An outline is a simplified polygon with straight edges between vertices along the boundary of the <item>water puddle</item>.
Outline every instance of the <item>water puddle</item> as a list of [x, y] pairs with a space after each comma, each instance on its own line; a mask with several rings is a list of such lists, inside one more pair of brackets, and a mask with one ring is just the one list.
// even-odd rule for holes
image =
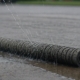
[[80, 80], [80, 68], [70, 67], [71, 66], [58, 65], [47, 63], [40, 62], [34, 61], [32, 61], [31, 64], [34, 64], [32, 65], [37, 66], [45, 69], [54, 73], [56, 73], [63, 76], [77, 80]]
[[3, 57], [5, 62], [9, 61], [7, 60], [12, 61], [16, 61], [21, 63], [30, 64], [34, 66], [36, 66], [47, 70], [48, 71], [59, 74], [59, 75], [63, 76], [77, 80], [80, 80], [80, 68], [73, 67], [71, 66], [62, 65], [58, 65], [42, 62], [44, 61], [38, 61], [26, 58], [17, 56], [9, 53], [0, 52], [0, 62], [1, 62], [4, 60], [2, 59]]

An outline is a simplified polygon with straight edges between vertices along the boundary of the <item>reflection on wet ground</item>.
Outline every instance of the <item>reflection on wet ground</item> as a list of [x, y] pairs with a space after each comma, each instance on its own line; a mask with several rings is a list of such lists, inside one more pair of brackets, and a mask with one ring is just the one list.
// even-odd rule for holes
[[48, 63], [46, 63], [42, 61], [38, 61], [30, 59], [23, 57], [19, 57], [19, 56], [8, 53], [0, 52], [0, 57], [3, 57], [13, 61], [14, 60], [21, 63], [30, 64], [34, 66], [36, 66], [47, 70], [48, 71], [52, 71], [50, 72], [56, 73], [62, 76], [63, 76], [77, 80], [80, 80], [80, 68], [68, 66], [60, 65]]
[[80, 68], [76, 68], [68, 66], [58, 65], [46, 63], [36, 62], [37, 63], [33, 62], [31, 63], [35, 66], [37, 66], [43, 68], [50, 71], [61, 75], [69, 78], [72, 78], [76, 80], [80, 80]]

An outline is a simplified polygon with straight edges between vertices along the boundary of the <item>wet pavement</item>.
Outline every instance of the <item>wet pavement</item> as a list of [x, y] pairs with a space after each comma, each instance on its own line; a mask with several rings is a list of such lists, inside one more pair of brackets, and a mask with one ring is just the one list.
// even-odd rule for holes
[[49, 43], [59, 45], [74, 47], [79, 47], [80, 49], [80, 34], [79, 36], [80, 32], [80, 7], [70, 7], [64, 6], [66, 7], [54, 6], [37, 6], [23, 5], [19, 6], [21, 5], [9, 5], [7, 6], [4, 5], [0, 6], [0, 37], [12, 38], [16, 39], [20, 39], [32, 41]]
[[[68, 67], [68, 68], [64, 66], [60, 66], [46, 63], [40, 61], [32, 60], [34, 59], [29, 59], [24, 57], [20, 57], [16, 55], [10, 54], [11, 53], [0, 52], [0, 80], [27, 80], [25, 79], [30, 80], [54, 80], [52, 79], [57, 80], [76, 80], [74, 79], [78, 80], [80, 79], [79, 76], [79, 72], [78, 70], [80, 69], [76, 68], [77, 69], [73, 68]], [[72, 74], [71, 70], [68, 69], [70, 69], [74, 70], [73, 69], [77, 70], [76, 73], [77, 71], [77, 75], [73, 74]], [[67, 69], [68, 71], [65, 70]]]
[[[0, 37], [15, 39], [27, 40], [32, 41], [55, 44], [58, 45], [68, 46], [71, 47], [80, 48], [80, 11], [80, 7], [60, 6], [40, 6], [22, 5], [0, 5]], [[14, 56], [7, 57], [8, 53], [4, 58], [4, 56], [2, 52], [0, 59], [0, 80], [33, 80], [53, 80], [51, 79], [58, 80], [71, 80], [71, 78], [76, 80], [80, 80], [79, 73], [80, 75], [80, 69], [78, 68], [73, 68], [69, 66], [58, 65], [54, 65], [47, 63], [42, 62], [38, 62], [31, 60], [32, 61], [13, 57]]]

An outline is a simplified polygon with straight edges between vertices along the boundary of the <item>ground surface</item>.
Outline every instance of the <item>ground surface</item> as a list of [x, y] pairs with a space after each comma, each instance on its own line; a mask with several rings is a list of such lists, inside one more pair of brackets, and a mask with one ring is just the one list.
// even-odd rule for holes
[[[59, 45], [74, 47], [76, 47], [80, 48], [80, 7], [70, 7], [64, 6], [66, 7], [54, 6], [41, 6], [21, 5], [0, 5], [0, 37], [16, 39], [26, 40], [39, 42], [48, 43]], [[0, 60], [0, 76], [1, 80], [27, 80], [48, 80], [52, 79], [57, 80], [67, 80], [69, 79], [55, 74], [51, 72], [45, 71], [40, 68], [38, 68], [28, 64], [19, 63], [12, 61], [10, 61], [1, 57]]]
[[80, 48], [80, 42], [79, 44], [80, 38], [80, 34], [79, 36], [80, 32], [80, 7], [68, 7], [52, 6], [29, 6], [31, 5], [26, 6], [14, 5], [14, 7], [9, 5], [8, 6], [2, 5], [4, 6], [0, 6], [0, 38], [2, 35], [2, 37], [18, 39], [26, 39], [32, 41], [42, 42], [61, 45], [67, 46], [78, 47]]
[[54, 73], [52, 73], [43, 69], [39, 68], [40, 67], [35, 67], [31, 65], [17, 62], [15, 62], [8, 60], [4, 60], [6, 59], [2, 60], [2, 58], [0, 58], [1, 59], [0, 62], [0, 80], [54, 80], [52, 79], [57, 80], [55, 79], [60, 80], [71, 80], [66, 78], [67, 77], [62, 77]]

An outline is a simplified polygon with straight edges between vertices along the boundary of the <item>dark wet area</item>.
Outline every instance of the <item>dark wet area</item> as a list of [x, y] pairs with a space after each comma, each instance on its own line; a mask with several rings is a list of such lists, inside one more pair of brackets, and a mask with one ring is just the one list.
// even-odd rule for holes
[[80, 68], [77, 68], [69, 66], [59, 65], [47, 63], [37, 62], [30, 62], [35, 66], [37, 66], [45, 69], [54, 73], [56, 73], [63, 76], [70, 78], [72, 78], [76, 80], [80, 80]]
[[[10, 61], [14, 61], [19, 63], [30, 64], [34, 66], [42, 68], [46, 70], [47, 71], [49, 71], [53, 73], [60, 74], [58, 75], [64, 78], [64, 76], [69, 78], [72, 79], [76, 80], [80, 80], [80, 68], [79, 67], [75, 67], [63, 65], [56, 64], [48, 63], [38, 60], [40, 61], [38, 61], [28, 58], [17, 56], [19, 55], [14, 55], [10, 53], [2, 52], [0, 50], [0, 60], [1, 62], [1, 58], [2, 56], [5, 60], [6, 59]], [[64, 79], [63, 78], [63, 80], [64, 80]]]

